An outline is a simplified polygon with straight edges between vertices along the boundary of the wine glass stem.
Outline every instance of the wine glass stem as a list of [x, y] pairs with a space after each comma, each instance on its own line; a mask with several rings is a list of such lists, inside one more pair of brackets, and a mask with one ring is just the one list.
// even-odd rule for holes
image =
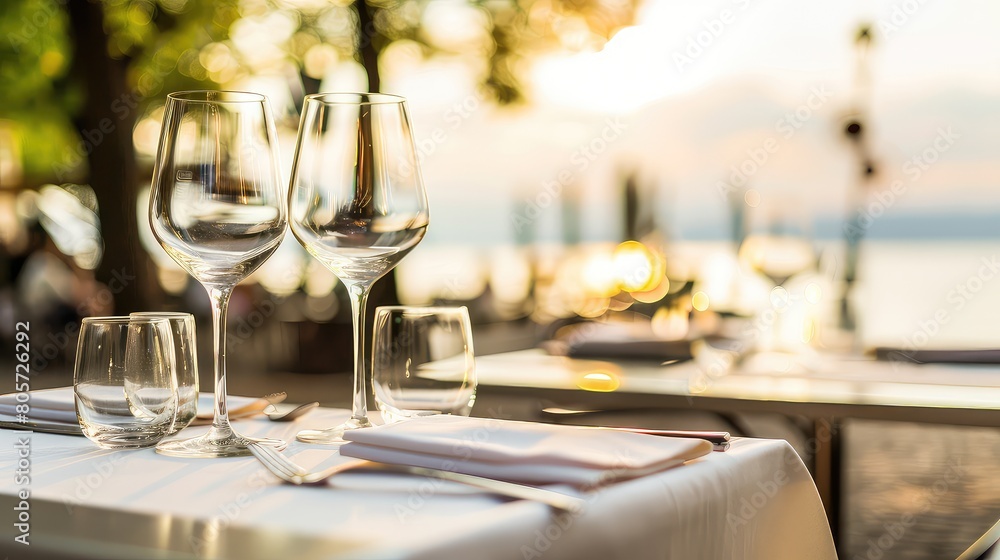
[[365, 314], [370, 285], [366, 284], [354, 284], [349, 287], [354, 318], [353, 325], [354, 351], [354, 386], [352, 412], [352, 419], [364, 424], [368, 423], [367, 413], [366, 374], [364, 355]]
[[213, 321], [214, 346], [215, 404], [213, 427], [209, 437], [216, 438], [226, 438], [232, 436], [232, 431], [229, 420], [226, 399], [227, 392], [226, 377], [226, 323], [228, 306], [232, 288], [226, 288], [208, 287], [207, 289], [211, 302]]

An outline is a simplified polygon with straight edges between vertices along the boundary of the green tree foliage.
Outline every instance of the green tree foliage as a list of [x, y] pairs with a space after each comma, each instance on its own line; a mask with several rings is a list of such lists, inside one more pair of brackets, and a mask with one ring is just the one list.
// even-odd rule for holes
[[67, 18], [61, 3], [54, 0], [8, 0], [0, 4], [0, 117], [11, 130], [14, 141], [20, 144], [14, 151], [21, 154], [24, 175], [28, 183], [45, 179], [51, 174], [52, 162], [60, 160], [66, 147], [77, 138], [70, 117], [80, 105], [80, 90], [72, 86], [67, 77], [71, 62]]
[[[247, 75], [280, 71], [279, 65], [292, 65], [306, 81], [322, 78], [323, 57], [357, 58], [361, 47], [370, 44], [380, 53], [397, 41], [416, 46], [423, 57], [444, 56], [465, 57], [480, 72], [480, 81], [501, 105], [525, 100], [524, 79], [533, 57], [554, 49], [596, 49], [634, 18], [635, 4], [629, 0], [471, 0], [455, 3], [436, 0], [368, 0], [373, 19], [366, 29], [360, 29], [356, 3], [344, 0], [102, 0], [106, 38], [94, 38], [94, 49], [105, 49], [109, 57], [128, 61], [127, 88], [141, 115], [150, 104], [160, 104], [168, 91], [213, 88]], [[82, 106], [85, 92], [71, 72], [73, 59], [65, 0], [5, 0], [0, 3], [0, 119], [7, 119], [19, 141], [27, 185], [53, 180], [53, 169], [80, 141], [72, 123]], [[283, 27], [291, 25], [277, 52], [249, 52], [245, 45], [235, 45], [230, 35], [240, 25], [269, 25], [276, 13]], [[442, 12], [442, 3], [479, 14], [459, 24], [475, 28], [462, 30], [466, 40], [448, 42], [427, 23]], [[80, 179], [86, 177], [85, 160], [75, 161]]]
[[[71, 164], [77, 168], [76, 178], [86, 178], [85, 162], [76, 146], [81, 141], [72, 122], [81, 109], [86, 92], [72, 72], [73, 57], [81, 54], [71, 52], [70, 30], [64, 0], [6, 0], [0, 4], [0, 86], [0, 118], [7, 120], [18, 141], [26, 182], [29, 186], [55, 180], [65, 170], [66, 154], [74, 154]], [[162, 103], [162, 99], [169, 91], [218, 87], [198, 60], [204, 46], [226, 39], [230, 26], [239, 16], [236, 0], [206, 2], [191, 0], [104, 0], [103, 5], [106, 37], [93, 38], [93, 49], [105, 49], [109, 57], [128, 61], [127, 85], [129, 107], [134, 104], [141, 111], [150, 103]]]

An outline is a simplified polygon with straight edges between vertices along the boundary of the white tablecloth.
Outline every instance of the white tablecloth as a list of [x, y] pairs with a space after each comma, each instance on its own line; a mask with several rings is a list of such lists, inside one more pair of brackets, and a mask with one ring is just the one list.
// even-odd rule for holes
[[[662, 473], [608, 487], [588, 495], [588, 504], [580, 515], [556, 514], [538, 503], [502, 500], [450, 483], [384, 474], [344, 474], [328, 488], [282, 486], [252, 458], [189, 460], [160, 456], [149, 450], [113, 452], [99, 449], [85, 438], [0, 430], [0, 507], [11, 513], [17, 491], [27, 488], [32, 499], [63, 503], [70, 514], [80, 505], [151, 515], [166, 513], [175, 518], [215, 522], [214, 526], [265, 530], [340, 543], [316, 554], [325, 558], [528, 559], [707, 559], [822, 560], [836, 557], [826, 518], [815, 488], [800, 459], [785, 441], [740, 439], [726, 453], [715, 453]], [[291, 441], [299, 428], [332, 426], [347, 417], [346, 411], [321, 409], [290, 425], [259, 419], [237, 422], [237, 429], [248, 435], [282, 437]], [[307, 468], [344, 461], [333, 448], [293, 443], [286, 452]], [[213, 556], [211, 524], [191, 523], [193, 533], [181, 553]], [[16, 443], [30, 436], [30, 484], [18, 484], [14, 476], [18, 461]], [[5, 521], [3, 551], [11, 550], [11, 524]], [[96, 543], [116, 540], [115, 530], [103, 535], [91, 535]], [[32, 550], [58, 544], [43, 542], [33, 535]], [[183, 435], [195, 435], [208, 428], [188, 428]], [[32, 519], [36, 527], [45, 519]]]

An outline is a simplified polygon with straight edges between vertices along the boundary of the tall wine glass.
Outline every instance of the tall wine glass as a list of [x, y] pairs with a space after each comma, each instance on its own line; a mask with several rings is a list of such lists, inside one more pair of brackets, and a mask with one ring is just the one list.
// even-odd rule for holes
[[289, 194], [290, 227], [294, 235], [310, 254], [340, 278], [349, 291], [354, 319], [354, 386], [352, 416], [345, 424], [322, 430], [302, 430], [297, 435], [298, 440], [311, 443], [338, 443], [345, 430], [368, 427], [365, 360], [363, 355], [365, 306], [371, 285], [389, 271], [421, 241], [428, 224], [428, 207], [404, 99], [393, 95], [370, 93], [333, 93], [307, 96], [303, 108]]
[[790, 294], [788, 283], [794, 277], [807, 271], [816, 265], [816, 257], [812, 244], [804, 236], [779, 231], [771, 234], [756, 234], [747, 236], [739, 250], [739, 260], [746, 267], [767, 277], [773, 283], [769, 295], [770, 304], [753, 321], [753, 336], [742, 360], [746, 368], [754, 370], [790, 372], [797, 366], [809, 367], [809, 350], [807, 344], [812, 335], [801, 296]]
[[[150, 221], [154, 235], [168, 254], [205, 287], [211, 300], [214, 338], [215, 410], [213, 425], [208, 434], [195, 438], [161, 442], [156, 451], [164, 454], [188, 457], [223, 457], [248, 455], [249, 439], [234, 432], [230, 426], [226, 401], [226, 318], [229, 299], [234, 287], [262, 264], [278, 246], [284, 234], [286, 223], [286, 210], [278, 168], [276, 136], [272, 115], [266, 97], [252, 93], [217, 91], [190, 91], [169, 94], [165, 109], [159, 147], [154, 169], [150, 207]], [[280, 440], [256, 440], [273, 445], [284, 446]]]

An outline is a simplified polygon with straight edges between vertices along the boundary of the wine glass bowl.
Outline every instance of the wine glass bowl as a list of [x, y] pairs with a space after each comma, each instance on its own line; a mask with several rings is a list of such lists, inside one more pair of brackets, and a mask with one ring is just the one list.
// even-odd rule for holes
[[275, 249], [283, 237], [285, 218], [278, 174], [274, 125], [264, 96], [250, 93], [205, 91], [172, 93], [168, 97], [154, 179], [155, 188], [151, 198], [152, 229], [157, 239], [169, 255], [203, 285], [234, 286], [260, 266]]
[[363, 353], [364, 312], [371, 285], [397, 265], [423, 238], [429, 219], [427, 201], [404, 99], [393, 95], [373, 93], [332, 93], [307, 96], [303, 108], [291, 178], [289, 197], [290, 230], [306, 250], [345, 284], [351, 297], [354, 320], [355, 361], [352, 418], [345, 424], [324, 430], [303, 430], [297, 439], [313, 443], [339, 443], [344, 430], [368, 426], [366, 395], [367, 370]]
[[790, 278], [814, 266], [816, 259], [814, 249], [807, 239], [799, 236], [754, 234], [747, 237], [739, 249], [739, 260], [753, 270], [765, 275], [776, 286], [781, 286]]
[[[285, 201], [278, 170], [277, 145], [273, 118], [266, 97], [255, 93], [216, 91], [190, 91], [169, 94], [165, 109], [150, 198], [150, 223], [155, 237], [168, 254], [206, 288], [212, 304], [215, 372], [215, 418], [209, 434], [196, 438], [163, 442], [156, 448], [159, 453], [189, 457], [219, 457], [248, 455], [247, 438], [235, 433], [230, 426], [226, 405], [225, 326], [228, 303], [233, 288], [266, 261], [282, 241], [286, 223]], [[281, 446], [284, 442], [268, 440], [263, 442]]]
[[738, 361], [750, 369], [789, 371], [798, 366], [807, 366], [808, 348], [803, 337], [806, 319], [800, 295], [791, 293], [793, 280], [816, 266], [816, 256], [814, 248], [806, 237], [787, 233], [771, 233], [767, 234], [754, 234], [747, 237], [739, 249], [739, 261], [748, 269], [764, 276], [771, 282], [767, 304], [753, 321], [752, 336]]

